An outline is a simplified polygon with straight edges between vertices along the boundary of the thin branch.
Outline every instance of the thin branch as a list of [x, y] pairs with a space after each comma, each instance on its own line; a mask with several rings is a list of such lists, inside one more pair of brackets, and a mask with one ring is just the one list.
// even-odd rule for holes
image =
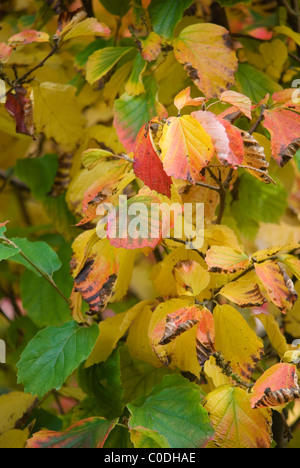
[[8, 183], [10, 184], [19, 190], [23, 191], [30, 192], [30, 190], [27, 185], [15, 177], [11, 177], [10, 175], [6, 174], [6, 172], [0, 169], [0, 179], [4, 181], [4, 187], [2, 187], [1, 191], [5, 188]]
[[283, 4], [287, 10], [288, 12], [291, 16], [295, 16], [297, 15], [296, 11], [292, 8], [288, 1], [289, 0], [281, 0]]
[[90, 17], [94, 17], [95, 15], [93, 7], [93, 1], [91, 0], [82, 0], [83, 5], [88, 16]]
[[59, 48], [59, 39], [55, 40], [51, 50], [49, 54], [37, 65], [24, 74], [20, 77], [13, 83], [13, 87], [21, 86], [30, 76], [33, 73], [40, 68], [43, 67], [46, 62], [56, 53]]
[[216, 361], [216, 365], [221, 369], [223, 374], [235, 381], [238, 384], [248, 389], [252, 388], [254, 384], [251, 384], [244, 381], [234, 372], [230, 365], [230, 363], [226, 362], [221, 352], [216, 352], [212, 354]]
[[298, 62], [300, 65], [300, 58], [297, 56], [291, 53], [288, 54], [289, 56], [290, 57], [294, 60]]
[[255, 123], [249, 131], [249, 134], [252, 135], [256, 130], [260, 124], [263, 120], [264, 116], [264, 113], [266, 109], [266, 107], [267, 106], [263, 105], [261, 107], [261, 112], [259, 117]]
[[219, 192], [220, 190], [220, 188], [218, 187], [207, 184], [200, 182], [198, 182], [194, 185], [202, 187], [215, 191]]

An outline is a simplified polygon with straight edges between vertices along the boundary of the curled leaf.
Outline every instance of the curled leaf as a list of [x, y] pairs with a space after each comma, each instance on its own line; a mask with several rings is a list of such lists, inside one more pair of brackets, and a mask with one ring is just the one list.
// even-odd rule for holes
[[251, 404], [252, 408], [258, 408], [282, 406], [285, 405], [296, 398], [300, 398], [300, 390], [298, 384], [298, 380], [296, 366], [284, 363], [280, 363], [267, 370], [256, 382], [253, 388], [253, 392], [251, 395]]

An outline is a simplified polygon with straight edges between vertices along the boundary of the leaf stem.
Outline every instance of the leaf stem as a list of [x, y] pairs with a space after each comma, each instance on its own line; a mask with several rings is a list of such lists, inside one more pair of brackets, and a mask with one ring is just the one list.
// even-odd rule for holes
[[54, 281], [49, 275], [44, 272], [28, 258], [26, 254], [23, 253], [15, 243], [5, 237], [4, 238], [5, 242], [17, 249], [20, 250], [19, 254], [46, 280], [56, 291], [62, 298], [66, 303], [69, 307], [69, 301], [63, 293], [58, 287]]

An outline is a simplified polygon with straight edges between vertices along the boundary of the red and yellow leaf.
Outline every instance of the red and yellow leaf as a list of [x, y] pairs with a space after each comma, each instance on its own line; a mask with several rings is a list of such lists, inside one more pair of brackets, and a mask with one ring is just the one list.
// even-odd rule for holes
[[201, 179], [200, 171], [206, 167], [213, 157], [213, 146], [211, 138], [198, 121], [191, 116], [184, 116], [177, 118], [173, 118], [168, 121], [164, 128], [163, 135], [159, 143], [162, 151], [162, 159], [165, 172], [170, 176], [180, 179], [186, 180], [194, 184]]
[[207, 98], [204, 97], [192, 98], [190, 93], [192, 88], [188, 87], [182, 91], [176, 96], [174, 100], [174, 104], [178, 110], [179, 111], [185, 107], [188, 106], [198, 107], [202, 105], [206, 100], [207, 102]]
[[159, 56], [161, 52], [161, 48], [162, 40], [160, 36], [156, 33], [153, 30], [146, 39], [140, 41], [141, 45], [141, 54], [144, 60], [151, 62], [152, 61], [156, 60]]
[[103, 448], [105, 442], [109, 434], [115, 426], [118, 420], [110, 421], [99, 417], [95, 417], [80, 421], [67, 429], [65, 432], [57, 432], [46, 430], [35, 433], [33, 437], [27, 441], [27, 448]]
[[[201, 316], [201, 312], [199, 308], [195, 306], [190, 307], [186, 307], [178, 310], [166, 316], [166, 321], [164, 333], [162, 338], [159, 343], [159, 345], [165, 345], [169, 343], [173, 340], [178, 336], [187, 331], [194, 326], [199, 322]], [[153, 333], [155, 334], [155, 329]]]
[[7, 63], [11, 55], [13, 48], [4, 43], [0, 43], [0, 63]]
[[255, 264], [255, 269], [256, 273], [263, 285], [271, 301], [284, 313], [292, 309], [298, 297], [292, 281], [288, 276], [285, 271], [276, 261], [269, 260], [259, 264]]
[[198, 323], [196, 337], [196, 349], [198, 361], [200, 366], [203, 367], [205, 363], [215, 351], [215, 326], [213, 314], [207, 309], [203, 308], [200, 315], [200, 319]]
[[284, 363], [280, 363], [271, 367], [257, 380], [253, 388], [253, 392], [251, 395], [251, 404], [252, 408], [274, 407], [285, 405], [296, 398], [300, 398], [300, 390], [298, 384], [298, 380], [296, 366], [294, 365]]
[[251, 120], [252, 119], [251, 108], [252, 106], [250, 98], [240, 93], [233, 91], [226, 91], [221, 94], [221, 96], [220, 100], [229, 104], [238, 109]]
[[44, 32], [41, 32], [33, 30], [25, 30], [20, 33], [16, 34], [10, 38], [8, 42], [12, 45], [24, 45], [29, 44], [34, 42], [41, 43], [45, 42], [49, 42], [50, 38], [48, 34]]

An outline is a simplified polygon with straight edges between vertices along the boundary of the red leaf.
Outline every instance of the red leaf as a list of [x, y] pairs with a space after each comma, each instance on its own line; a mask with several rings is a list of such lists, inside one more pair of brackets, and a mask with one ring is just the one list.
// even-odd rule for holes
[[179, 111], [183, 108], [187, 106], [199, 107], [203, 103], [208, 100], [208, 99], [204, 97], [192, 98], [190, 94], [191, 88], [189, 87], [182, 91], [175, 97], [174, 104], [177, 108]]
[[300, 398], [300, 396], [296, 366], [284, 363], [280, 363], [271, 367], [257, 380], [253, 388], [253, 393], [251, 396], [251, 404], [252, 408], [269, 407], [283, 406], [296, 398]]
[[266, 110], [264, 114], [265, 117], [264, 126], [271, 134], [271, 144], [273, 157], [279, 166], [283, 167], [295, 154], [300, 147], [300, 115], [290, 110], [280, 108], [276, 108], [272, 110]]
[[139, 177], [149, 188], [169, 197], [171, 197], [171, 191], [172, 179], [168, 176], [164, 170], [163, 165], [156, 151], [152, 142], [151, 131], [151, 123], [144, 126], [140, 131], [137, 137], [134, 152], [134, 171], [137, 177]]
[[33, 107], [32, 102], [30, 98], [27, 93], [26, 89], [22, 87], [15, 88], [15, 95], [11, 92], [7, 93], [7, 98], [5, 108], [14, 119], [16, 123], [16, 132], [22, 134], [33, 136], [34, 134], [33, 111]]

